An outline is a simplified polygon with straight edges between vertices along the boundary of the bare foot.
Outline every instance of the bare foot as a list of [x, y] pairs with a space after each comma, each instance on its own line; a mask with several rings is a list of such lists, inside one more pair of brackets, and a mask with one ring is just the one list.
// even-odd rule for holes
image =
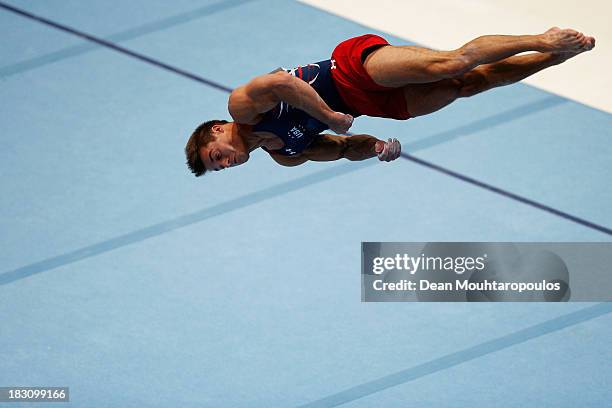
[[552, 52], [557, 55], [562, 63], [563, 62], [583, 52], [592, 50], [595, 46], [595, 38], [593, 37], [585, 36], [582, 41], [580, 48], [569, 51]]
[[593, 37], [588, 37], [578, 31], [571, 29], [561, 29], [557, 27], [553, 27], [542, 34], [543, 38], [551, 52], [560, 53], [570, 52], [575, 54], [593, 49], [595, 41]]
[[346, 134], [352, 125], [354, 119], [351, 115], [338, 112], [334, 112], [331, 119], [328, 123], [328, 125], [332, 131], [333, 131], [337, 134]]

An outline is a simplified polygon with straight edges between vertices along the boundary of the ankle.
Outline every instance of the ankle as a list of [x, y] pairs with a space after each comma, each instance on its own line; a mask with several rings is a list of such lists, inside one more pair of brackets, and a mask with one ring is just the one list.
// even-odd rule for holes
[[560, 64], [564, 62], [572, 56], [568, 53], [549, 53], [550, 59], [549, 58], [550, 64], [551, 66]]
[[554, 49], [548, 38], [544, 32], [543, 34], [533, 35], [534, 51], [543, 52], [549, 52], [553, 50]]

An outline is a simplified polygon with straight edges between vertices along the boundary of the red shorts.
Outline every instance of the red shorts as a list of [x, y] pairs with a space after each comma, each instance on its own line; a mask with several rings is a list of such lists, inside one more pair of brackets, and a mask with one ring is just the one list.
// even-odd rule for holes
[[404, 94], [402, 88], [390, 88], [376, 84], [366, 71], [361, 61], [362, 52], [370, 47], [377, 45], [381, 46], [390, 44], [383, 38], [372, 34], [368, 34], [349, 39], [339, 44], [334, 50], [332, 54], [333, 63], [331, 73], [339, 94], [346, 105], [356, 113], [363, 115], [404, 120], [411, 117], [407, 110]]

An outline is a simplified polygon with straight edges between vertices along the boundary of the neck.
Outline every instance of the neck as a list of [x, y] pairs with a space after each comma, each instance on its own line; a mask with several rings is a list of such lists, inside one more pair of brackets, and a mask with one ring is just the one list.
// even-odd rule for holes
[[252, 132], [253, 126], [249, 125], [242, 124], [238, 124], [234, 122], [232, 125], [232, 133], [234, 134], [242, 140], [246, 149], [250, 152], [262, 146], [263, 138], [259, 136]]

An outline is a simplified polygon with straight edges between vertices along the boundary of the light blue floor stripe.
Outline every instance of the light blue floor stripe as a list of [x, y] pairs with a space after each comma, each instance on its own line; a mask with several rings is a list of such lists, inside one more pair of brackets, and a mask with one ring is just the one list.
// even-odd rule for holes
[[340, 175], [346, 174], [377, 163], [377, 161], [367, 161], [369, 162], [348, 163], [285, 182], [211, 207], [150, 226], [98, 243], [67, 253], [0, 274], [0, 285], [7, 284], [30, 276], [85, 259], [156, 236], [224, 214], [312, 185]]
[[[130, 40], [155, 32], [190, 22], [194, 20], [254, 1], [256, 0], [225, 0], [217, 3], [205, 6], [200, 8], [136, 27], [105, 37], [103, 38], [112, 42], [122, 42]], [[65, 59], [81, 55], [96, 49], [100, 49], [100, 45], [88, 42], [36, 57], [0, 68], [0, 78], [4, 78], [31, 70]]]
[[466, 362], [542, 336], [607, 314], [612, 312], [612, 302], [608, 303], [602, 303], [543, 322], [527, 328], [471, 347], [389, 375], [372, 381], [361, 384], [321, 399], [299, 406], [305, 408], [335, 407], [410, 381], [453, 367]]
[[402, 150], [409, 153], [428, 148], [474, 133], [484, 129], [489, 129], [516, 119], [525, 117], [568, 102], [568, 100], [557, 96], [552, 95], [518, 107], [481, 119], [453, 129], [430, 136], [402, 146]]

